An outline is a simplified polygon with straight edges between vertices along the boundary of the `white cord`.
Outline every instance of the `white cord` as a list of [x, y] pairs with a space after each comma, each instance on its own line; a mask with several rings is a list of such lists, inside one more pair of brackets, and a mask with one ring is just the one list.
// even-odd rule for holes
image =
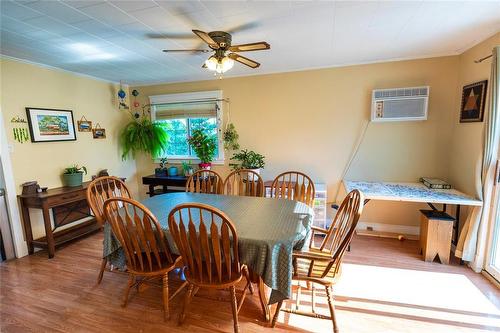
[[340, 191], [340, 188], [344, 179], [344, 178], [349, 171], [350, 168], [353, 161], [357, 155], [360, 147], [364, 140], [367, 130], [368, 127], [371, 122], [372, 121], [367, 120], [365, 125], [359, 137], [356, 145], [353, 151], [343, 172], [341, 177], [341, 181], [338, 185], [335, 196], [334, 195], [335, 204], [337, 201], [337, 197]]
[[230, 103], [228, 99], [227, 104], [227, 121], [225, 127], [225, 129], [226, 131], [230, 122]]

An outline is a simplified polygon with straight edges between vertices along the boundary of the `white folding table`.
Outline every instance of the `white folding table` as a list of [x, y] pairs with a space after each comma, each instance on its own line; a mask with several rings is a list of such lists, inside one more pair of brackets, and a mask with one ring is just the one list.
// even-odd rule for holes
[[427, 188], [424, 184], [416, 182], [415, 183], [401, 182], [379, 182], [357, 181], [344, 180], [343, 183], [347, 193], [355, 189], [360, 190], [364, 195], [366, 203], [372, 200], [411, 202], [426, 203], [434, 210], [439, 210], [434, 204], [442, 204], [441, 211], [445, 211], [448, 204], [456, 205], [455, 220], [453, 228], [454, 232], [452, 243], [456, 246], [458, 239], [459, 231], [460, 205], [475, 206], [482, 206], [482, 201], [454, 189], [433, 189]]

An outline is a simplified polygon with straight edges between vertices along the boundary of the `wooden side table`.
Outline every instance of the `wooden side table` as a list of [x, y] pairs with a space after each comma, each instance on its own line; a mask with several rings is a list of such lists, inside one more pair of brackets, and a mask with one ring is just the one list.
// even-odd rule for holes
[[428, 210], [421, 210], [422, 215], [420, 229], [420, 242], [424, 261], [432, 262], [437, 255], [442, 264], [448, 264], [450, 256], [452, 236], [453, 226], [455, 219], [451, 216], [442, 211]]
[[[82, 186], [74, 187], [63, 187], [51, 189], [45, 192], [27, 195], [18, 195], [21, 210], [29, 255], [34, 253], [34, 247], [47, 248], [49, 258], [53, 258], [55, 254], [55, 248], [59, 245], [102, 229], [91, 213], [86, 200], [86, 191], [90, 182], [84, 182]], [[45, 236], [33, 240], [33, 238], [29, 208], [33, 208], [42, 210], [45, 232]], [[86, 217], [91, 217], [91, 219], [60, 231], [55, 231], [60, 227], [79, 220]], [[50, 213], [51, 208], [53, 212], [54, 228], [52, 228]]]
[[[161, 176], [149, 175], [142, 178], [144, 185], [149, 185], [149, 191], [148, 193], [150, 197], [159, 194], [175, 192], [184, 191], [188, 177], [182, 176]], [[163, 186], [160, 191], [154, 189], [158, 186]], [[183, 190], [173, 189], [170, 187], [181, 187]]]

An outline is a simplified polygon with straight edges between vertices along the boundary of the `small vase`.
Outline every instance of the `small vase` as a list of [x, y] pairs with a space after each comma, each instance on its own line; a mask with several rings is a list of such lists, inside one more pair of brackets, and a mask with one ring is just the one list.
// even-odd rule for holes
[[83, 181], [83, 173], [81, 172], [76, 172], [78, 173], [68, 174], [63, 174], [63, 180], [64, 186], [70, 187], [74, 187], [81, 186]]
[[173, 176], [177, 176], [178, 169], [176, 168], [178, 167], [172, 166], [168, 168], [168, 176], [175, 177]]

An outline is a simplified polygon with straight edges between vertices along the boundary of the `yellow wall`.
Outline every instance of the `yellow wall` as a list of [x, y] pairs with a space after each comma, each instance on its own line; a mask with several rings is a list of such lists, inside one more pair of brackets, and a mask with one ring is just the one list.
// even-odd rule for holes
[[[460, 98], [462, 93], [462, 86], [487, 79], [490, 86], [491, 59], [489, 59], [477, 64], [473, 61], [491, 54], [493, 47], [500, 45], [500, 33], [497, 34], [482, 42], [459, 56], [459, 67], [458, 71], [459, 79], [459, 83], [457, 87], [457, 96], [455, 110], [452, 121], [453, 126], [452, 131], [450, 155], [450, 168], [449, 173], [450, 179], [457, 188], [468, 193], [476, 194], [475, 181], [476, 170], [479, 171], [481, 166], [481, 155], [483, 136], [484, 122], [463, 123], [459, 123]], [[487, 102], [485, 112], [488, 107]]]
[[[447, 150], [450, 136], [452, 115], [455, 111], [458, 57], [453, 56], [419, 60], [394, 62], [276, 74], [185, 83], [132, 87], [139, 90], [144, 103], [148, 96], [172, 93], [212, 90], [223, 90], [224, 97], [230, 99], [231, 119], [239, 133], [241, 146], [261, 153], [266, 156], [266, 166], [262, 174], [265, 179], [272, 179], [280, 172], [291, 169], [302, 170], [308, 174], [317, 182], [325, 182], [328, 186], [329, 201], [333, 201], [346, 164], [370, 116], [371, 93], [372, 89], [430, 85], [429, 120], [420, 122], [370, 124], [358, 153], [346, 178], [391, 181], [417, 181], [420, 176], [432, 176], [446, 178], [448, 169]], [[414, 226], [418, 224], [418, 205], [374, 202], [368, 205], [363, 217], [363, 221], [380, 222]], [[152, 174], [154, 166], [150, 158], [142, 157], [137, 162], [138, 175]], [[229, 168], [215, 166], [225, 174]]]
[[[21, 184], [27, 181], [37, 180], [41, 186], [56, 187], [62, 186], [61, 174], [64, 168], [74, 163], [87, 166], [89, 173], [83, 180], [88, 180], [101, 169], [107, 168], [111, 174], [126, 177], [134, 193], [137, 193], [135, 174], [136, 167], [134, 161], [122, 162], [118, 146], [118, 132], [129, 119], [126, 112], [118, 110], [115, 98], [118, 87], [112, 84], [58, 70], [50, 69], [15, 61], [2, 59], [0, 63], [1, 69], [1, 107], [8, 139], [13, 149], [11, 155], [17, 192], [21, 192]], [[26, 142], [22, 144], [13, 139], [12, 128], [17, 125], [10, 122], [13, 117], [18, 116], [26, 119], [25, 106], [72, 110], [75, 122], [83, 116], [106, 129], [107, 138], [102, 140], [93, 139], [90, 132], [77, 132], [77, 141], [65, 142], [34, 143]], [[35, 238], [43, 231], [39, 212], [33, 212]]]

